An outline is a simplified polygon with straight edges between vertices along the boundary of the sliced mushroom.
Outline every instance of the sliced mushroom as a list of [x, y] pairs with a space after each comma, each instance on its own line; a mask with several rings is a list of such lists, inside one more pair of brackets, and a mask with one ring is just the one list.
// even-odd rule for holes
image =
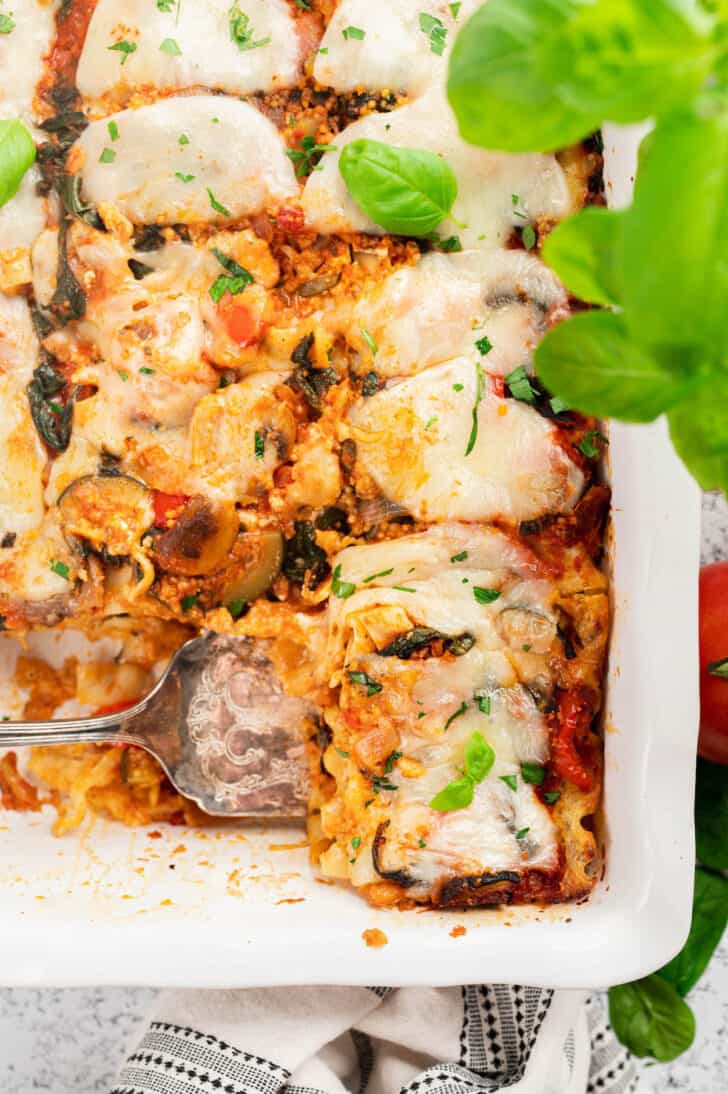
[[189, 502], [174, 525], [156, 540], [154, 551], [155, 562], [165, 570], [189, 576], [209, 574], [222, 567], [237, 537], [239, 529], [239, 520], [235, 505], [231, 502], [215, 503], [200, 496], [194, 496]]
[[232, 604], [238, 602], [250, 603], [266, 591], [280, 571], [283, 558], [283, 537], [279, 531], [265, 531], [258, 533], [247, 533], [240, 537], [241, 556], [240, 563], [241, 569], [235, 568], [234, 576], [225, 585], [222, 599], [225, 604]]
[[143, 482], [121, 473], [82, 476], [69, 484], [59, 497], [57, 502], [63, 532], [72, 545], [77, 545], [77, 540], [85, 540], [97, 551], [103, 549], [111, 556], [136, 556], [142, 536], [153, 524], [153, 508], [150, 491]]
[[557, 635], [557, 626], [556, 621], [543, 614], [528, 608], [516, 606], [503, 609], [496, 618], [496, 627], [501, 638], [513, 650], [530, 652], [536, 654], [544, 654], [548, 652]]

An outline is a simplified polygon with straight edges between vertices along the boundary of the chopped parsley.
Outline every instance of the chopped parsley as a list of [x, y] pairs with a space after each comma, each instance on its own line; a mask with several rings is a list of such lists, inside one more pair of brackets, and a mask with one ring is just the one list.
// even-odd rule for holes
[[521, 773], [525, 782], [534, 785], [541, 785], [544, 780], [546, 772], [544, 767], [535, 763], [524, 762], [521, 766]]
[[475, 361], [476, 377], [476, 390], [474, 402], [472, 410], [472, 426], [465, 453], [466, 458], [471, 453], [476, 444], [478, 433], [478, 410], [485, 391], [485, 376], [479, 361]]
[[418, 841], [418, 845], [421, 849], [426, 847], [426, 842], [424, 838], [420, 838]]
[[395, 791], [399, 788], [390, 782], [385, 776], [375, 776], [377, 775], [371, 777], [372, 786], [374, 794], [377, 795], [382, 791]]
[[212, 209], [223, 216], [229, 217], [232, 215], [227, 208], [217, 201], [209, 187], [206, 187]]
[[453, 19], [457, 19], [461, 6], [461, 0], [458, 0], [458, 2], [449, 3], [449, 8], [452, 15]]
[[254, 451], [256, 460], [262, 460], [264, 457], [264, 436], [259, 432], [255, 430], [254, 439]]
[[156, 0], [156, 4], [157, 8], [160, 12], [167, 13], [171, 13], [174, 7], [175, 0]]
[[535, 247], [537, 240], [535, 231], [532, 225], [528, 224], [523, 227], [521, 234], [521, 240], [526, 250], [530, 250]]
[[364, 40], [366, 35], [363, 29], [350, 25], [343, 29], [342, 35], [346, 41], [352, 39], [357, 40]]
[[354, 850], [357, 850], [361, 844], [361, 838], [358, 836], [354, 836], [351, 841], [351, 845]]
[[361, 334], [374, 357], [378, 351], [378, 345], [369, 331], [365, 328], [361, 328]]
[[129, 374], [125, 371], [121, 369], [116, 369], [117, 373], [123, 382], [127, 382], [129, 378]]
[[451, 556], [450, 561], [451, 563], [455, 563], [463, 561], [468, 558], [468, 551], [464, 550], [455, 555]]
[[395, 750], [390, 753], [385, 762], [384, 771], [386, 774], [390, 774], [393, 770], [396, 762], [402, 757], [403, 753], [400, 751]]
[[102, 152], [99, 158], [99, 162], [106, 164], [113, 163], [116, 157], [115, 151], [111, 148], [105, 147]]
[[609, 443], [607, 439], [598, 429], [591, 429], [586, 434], [578, 446], [579, 451], [588, 458], [594, 458], [600, 455], [600, 447], [594, 442], [598, 440], [606, 444]]
[[217, 247], [212, 247], [211, 252], [227, 272], [218, 276], [207, 292], [215, 303], [219, 302], [227, 291], [232, 296], [242, 293], [248, 285], [252, 283], [254, 279], [250, 272], [221, 251]]
[[367, 584], [380, 577], [388, 576], [392, 574], [394, 569], [393, 567], [386, 570], [377, 572], [370, 575], [364, 578], [362, 583]]
[[177, 171], [179, 172], [175, 172], [175, 177], [180, 181], [184, 183], [189, 183], [194, 180], [196, 176], [191, 174], [187, 174]]
[[155, 370], [146, 366], [144, 366], [139, 368], [139, 373], [145, 375], [153, 375], [155, 372]]
[[69, 577], [69, 566], [64, 562], [51, 559], [49, 564], [50, 570], [59, 576], [67, 580]]
[[187, 612], [197, 605], [198, 601], [198, 594], [186, 594], [181, 599], [181, 607], [184, 612]]
[[391, 587], [397, 591], [401, 591], [409, 593], [416, 593], [416, 589], [409, 587], [395, 585]]
[[313, 170], [322, 170], [322, 165], [318, 162], [323, 153], [337, 150], [335, 145], [321, 144], [317, 143], [312, 136], [308, 135], [302, 138], [300, 146], [295, 148], [286, 149], [286, 154], [296, 165], [296, 177], [300, 178], [309, 174]]
[[0, 14], [0, 34], [7, 35], [12, 32], [16, 25], [15, 21], [11, 17], [10, 15], [4, 14]]
[[561, 795], [561, 791], [548, 791], [544, 793], [544, 797], [545, 801], [549, 804], [553, 804], [558, 801]]
[[177, 41], [172, 38], [165, 38], [161, 43], [159, 47], [160, 51], [170, 56], [182, 56], [182, 51]]
[[429, 39], [431, 51], [435, 54], [439, 56], [443, 54], [445, 46], [447, 33], [446, 27], [439, 18], [428, 13], [419, 13], [419, 25], [420, 29]]
[[512, 774], [507, 775], [498, 776], [512, 791], [516, 792], [517, 788], [517, 776]]
[[482, 713], [489, 716], [491, 712], [491, 701], [490, 696], [475, 693], [474, 700]]
[[458, 236], [452, 236], [445, 239], [438, 240], [437, 247], [441, 252], [448, 253], [458, 253], [463, 250], [461, 242]]
[[436, 415], [430, 418], [427, 422], [424, 427], [424, 431], [428, 431], [438, 420]]
[[346, 581], [342, 581], [340, 578], [342, 567], [339, 563], [334, 570], [332, 577], [332, 591], [335, 596], [342, 599], [347, 599], [356, 591], [356, 584]]
[[533, 405], [536, 401], [537, 397], [537, 392], [531, 383], [528, 373], [525, 366], [519, 366], [504, 378], [513, 398], [517, 400]]
[[271, 42], [271, 37], [254, 40], [254, 30], [250, 25], [250, 17], [242, 12], [236, 0], [229, 9], [229, 28], [231, 40], [235, 43], [242, 52], [265, 46]]
[[463, 390], [464, 386], [462, 383], [456, 383], [454, 384], [453, 385], [453, 390], [459, 393]]
[[106, 48], [112, 51], [116, 51], [122, 54], [120, 61], [121, 65], [123, 66], [130, 55], [137, 50], [137, 44], [123, 39]]
[[226, 606], [228, 611], [234, 620], [237, 620], [242, 614], [248, 603], [243, 599], [236, 599], [229, 602]]
[[297, 7], [301, 10], [307, 11], [311, 10], [311, 3], [307, 0], [295, 0]]
[[448, 729], [454, 720], [466, 713], [467, 708], [467, 704], [464, 700], [460, 706], [447, 720], [444, 727], [444, 731]]
[[491, 588], [486, 588], [474, 586], [473, 591], [474, 597], [477, 602], [481, 604], [489, 604], [497, 600], [501, 595], [501, 591]]
[[528, 826], [521, 829], [515, 834], [515, 838], [520, 841], [520, 840], [524, 839], [527, 834], [530, 830]]
[[184, 133], [180, 134], [178, 142], [182, 146], [186, 145], [190, 143], [190, 139], [188, 135]]
[[571, 409], [570, 405], [559, 397], [552, 397], [550, 400], [550, 406], [553, 413], [557, 415]]
[[361, 671], [348, 671], [347, 675], [351, 682], [362, 686], [366, 687], [366, 693], [368, 697], [372, 696], [382, 691], [382, 685], [376, 681], [365, 672]]
[[115, 141], [119, 139], [119, 130], [116, 121], [113, 120], [108, 122], [107, 128], [112, 141]]
[[335, 747], [335, 751], [340, 757], [345, 758], [349, 758], [350, 754], [348, 751]]
[[483, 356], [487, 355], [493, 348], [492, 344], [487, 336], [484, 336], [475, 342], [475, 346]]

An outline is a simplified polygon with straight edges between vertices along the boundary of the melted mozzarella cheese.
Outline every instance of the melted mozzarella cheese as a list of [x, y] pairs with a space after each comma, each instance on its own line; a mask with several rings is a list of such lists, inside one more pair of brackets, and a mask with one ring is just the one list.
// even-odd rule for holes
[[46, 200], [36, 194], [36, 186], [40, 179], [40, 173], [34, 165], [24, 176], [19, 189], [15, 196], [0, 208], [0, 252], [17, 248], [28, 248], [44, 227], [46, 220]]
[[494, 349], [481, 361], [485, 371], [504, 376], [520, 365], [530, 365], [531, 350], [541, 335], [546, 311], [558, 303], [566, 303], [566, 294], [555, 275], [539, 259], [524, 252], [499, 250], [477, 259], [472, 252], [452, 255], [433, 253], [424, 256], [416, 265], [403, 267], [364, 293], [353, 309], [353, 320], [347, 327], [347, 337], [359, 351], [367, 348], [361, 330], [366, 329], [377, 344], [376, 371], [382, 377], [406, 376], [472, 350], [475, 341], [486, 333]]
[[466, 449], [473, 425], [477, 379], [475, 358], [461, 357], [390, 386], [352, 406], [349, 418], [357, 444], [357, 457], [388, 499], [402, 504], [418, 520], [456, 519], [479, 521], [500, 518], [515, 521], [531, 519], [548, 512], [561, 512], [573, 507], [584, 484], [583, 475], [556, 440], [556, 428], [532, 407], [512, 399], [504, 400], [486, 391], [477, 407], [477, 437], [469, 456]]
[[29, 125], [33, 120], [33, 99], [36, 85], [41, 75], [43, 58], [49, 47], [54, 30], [54, 17], [57, 3], [40, 0], [5, 0], [4, 4], [0, 5], [0, 12], [11, 17], [15, 25], [9, 33], [0, 35], [0, 71], [2, 75], [0, 82], [0, 118], [20, 116]]
[[[293, 169], [277, 130], [261, 113], [247, 103], [224, 96], [197, 95], [169, 98], [135, 110], [125, 110], [113, 116], [119, 135], [113, 144], [114, 160], [110, 164], [101, 162], [102, 152], [111, 144], [107, 119], [92, 122], [77, 142], [85, 160], [82, 168], [84, 197], [96, 204], [104, 202], [115, 206], [134, 223], [228, 220], [255, 213], [299, 192]], [[179, 143], [182, 135], [188, 137], [188, 143]], [[192, 177], [187, 183], [179, 176]]]
[[[242, 95], [293, 86], [300, 75], [301, 51], [294, 21], [285, 0], [245, 0], [240, 9], [249, 20], [250, 42], [266, 42], [254, 48], [241, 48], [231, 34], [231, 3], [227, 0], [196, 0], [172, 5], [171, 12], [163, 12], [150, 0], [125, 0], [122, 14], [117, 0], [101, 0], [92, 16], [78, 66], [77, 85], [83, 96], [93, 98], [112, 90], [118, 95], [127, 96], [135, 88], [181, 89], [191, 87], [205, 87]], [[122, 39], [132, 42], [137, 47], [133, 53], [109, 52], [109, 46]], [[171, 46], [171, 52], [160, 49], [162, 42], [170, 39], [177, 45], [179, 53]]]
[[[375, 91], [381, 89], [417, 94], [435, 79], [443, 76], [450, 47], [458, 28], [478, 5], [478, 0], [465, 0], [455, 21], [450, 5], [442, 0], [422, 0], [414, 5], [411, 0], [341, 0], [330, 21], [315, 61], [314, 77], [320, 83], [341, 92], [351, 91], [364, 87]], [[439, 53], [432, 50], [429, 31], [421, 29], [420, 18], [422, 14], [439, 19], [445, 33], [445, 48]], [[343, 34], [348, 27], [354, 27], [364, 32], [362, 39]]]
[[38, 361], [38, 346], [31, 319], [29, 307], [24, 297], [0, 295], [0, 374], [7, 374], [20, 386], [25, 386], [31, 378]]
[[[564, 173], [553, 155], [510, 155], [477, 148], [464, 142], [459, 135], [456, 122], [442, 88], [436, 85], [418, 100], [390, 113], [369, 115], [354, 123], [337, 136], [336, 150], [323, 157], [320, 170], [313, 172], [307, 180], [302, 199], [309, 222], [321, 232], [361, 231], [382, 234], [382, 229], [368, 219], [349, 195], [339, 169], [339, 151], [354, 139], [367, 138], [395, 146], [429, 150], [444, 157], [454, 172], [458, 183], [458, 194], [453, 211], [465, 228], [459, 228], [449, 219], [440, 225], [439, 231], [442, 236], [458, 235], [464, 247], [489, 251], [502, 245], [515, 227], [525, 224], [516, 212], [531, 219], [541, 216], [560, 219], [570, 211], [571, 201]], [[518, 207], [513, 204], [513, 194], [519, 197]]]

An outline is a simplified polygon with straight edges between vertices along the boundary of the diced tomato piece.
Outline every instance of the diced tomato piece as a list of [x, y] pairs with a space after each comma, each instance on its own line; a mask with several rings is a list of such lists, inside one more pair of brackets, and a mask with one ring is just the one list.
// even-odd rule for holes
[[94, 713], [94, 717], [99, 717], [114, 714], [130, 708], [137, 704], [140, 700], [140, 696], [129, 700], [123, 700], [98, 708]]
[[184, 506], [189, 499], [188, 496], [168, 493], [160, 491], [153, 491], [153, 498], [154, 520], [156, 526], [162, 528], [166, 527], [170, 515]]
[[575, 739], [586, 736], [592, 716], [592, 708], [587, 689], [574, 688], [561, 693], [559, 697], [557, 730], [551, 741], [551, 759], [553, 767], [560, 776], [584, 791], [592, 789], [593, 781], [575, 747]]
[[263, 327], [245, 303], [225, 292], [218, 305], [218, 312], [222, 319], [226, 332], [230, 339], [242, 347], [254, 344], [260, 340], [263, 332]]
[[503, 377], [490, 374], [487, 374], [487, 386], [489, 391], [493, 394], [499, 397], [503, 397], [505, 393], [505, 386]]
[[294, 207], [282, 206], [278, 211], [276, 218], [277, 225], [281, 230], [291, 234], [299, 234], [306, 230], [305, 214], [302, 209]]

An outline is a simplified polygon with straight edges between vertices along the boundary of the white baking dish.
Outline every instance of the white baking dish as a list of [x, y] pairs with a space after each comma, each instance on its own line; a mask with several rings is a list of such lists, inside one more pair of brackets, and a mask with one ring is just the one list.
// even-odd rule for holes
[[[57, 840], [50, 835], [50, 815], [0, 814], [0, 982], [10, 985], [144, 984], [210, 987], [306, 983], [414, 984], [443, 985], [486, 980], [583, 988], [631, 980], [667, 961], [682, 944], [689, 926], [693, 863], [692, 803], [697, 722], [697, 580], [699, 553], [699, 493], [671, 449], [663, 423], [648, 427], [611, 426], [611, 477], [614, 490], [613, 588], [615, 617], [606, 708], [605, 814], [608, 868], [588, 902], [542, 910], [527, 908], [459, 913], [375, 911], [352, 892], [316, 881], [309, 867], [300, 829], [243, 827], [204, 831], [165, 827], [157, 837], [98, 820], [89, 830]], [[609, 197], [618, 203], [628, 195], [637, 136], [608, 132]], [[361, 932], [376, 926], [385, 932], [389, 944], [379, 949], [367, 948]]]

